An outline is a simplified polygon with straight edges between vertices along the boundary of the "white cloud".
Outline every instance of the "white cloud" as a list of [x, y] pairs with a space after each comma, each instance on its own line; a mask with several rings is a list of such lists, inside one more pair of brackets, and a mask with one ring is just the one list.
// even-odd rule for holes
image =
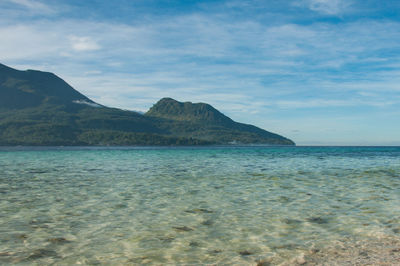
[[81, 37], [77, 36], [70, 36], [69, 38], [71, 43], [72, 49], [76, 51], [93, 51], [101, 49], [100, 45], [90, 37], [86, 36]]
[[50, 57], [52, 58], [57, 57], [57, 55], [64, 42], [62, 38], [51, 30], [42, 29], [37, 25], [20, 25], [13, 25], [0, 27], [0, 40], [1, 44], [0, 49], [0, 57], [3, 60], [22, 60], [26, 59], [31, 60], [37, 60], [41, 58], [45, 60]]
[[[195, 15], [175, 18], [167, 22], [159, 21], [144, 25], [131, 25], [68, 20], [49, 23], [43, 20], [29, 25], [16, 25], [0, 27], [0, 57], [7, 62], [22, 64], [24, 61], [45, 63], [45, 69], [77, 81], [73, 84], [80, 90], [88, 92], [92, 95], [103, 94], [102, 90], [112, 89], [113, 93], [105, 93], [110, 100], [100, 103], [116, 102], [118, 106], [135, 108], [137, 97], [152, 94], [154, 99], [160, 96], [178, 96], [184, 93], [188, 97], [204, 99], [201, 95], [209, 95], [214, 90], [226, 95], [236, 91], [248, 91], [252, 97], [241, 99], [249, 105], [256, 98], [268, 95], [272, 101], [284, 95], [297, 95], [315, 89], [318, 97], [322, 96], [325, 92], [339, 89], [356, 91], [383, 88], [396, 90], [396, 84], [390, 81], [398, 74], [390, 70], [373, 77], [377, 79], [372, 81], [369, 72], [341, 72], [340, 79], [355, 80], [345, 83], [325, 69], [338, 69], [349, 64], [356, 64], [360, 61], [365, 62], [365, 55], [379, 52], [397, 47], [400, 26], [396, 23], [386, 22], [377, 23], [373, 22], [353, 23], [338, 26], [325, 24], [303, 25], [287, 24], [276, 26], [263, 25], [255, 22], [241, 23], [233, 23], [215, 18]], [[380, 55], [380, 60], [373, 60], [368, 64], [393, 64], [393, 58]], [[99, 76], [86, 74], [88, 70], [102, 73], [102, 80], [98, 82]], [[121, 98], [112, 100], [120, 95], [132, 94], [132, 98]], [[92, 82], [78, 83], [81, 77]], [[365, 82], [353, 79], [358, 75], [357, 79], [368, 78]], [[31, 65], [31, 68], [40, 68], [42, 65]], [[229, 105], [229, 99], [225, 99], [225, 105]], [[238, 111], [230, 105], [229, 110]]]
[[296, 2], [295, 5], [300, 5], [308, 7], [311, 10], [320, 13], [328, 15], [340, 15], [347, 12], [349, 8], [352, 4], [352, 0], [302, 0], [304, 1]]
[[385, 107], [391, 105], [400, 104], [400, 101], [387, 100], [383, 100], [379, 99], [372, 101], [373, 100], [353, 99], [340, 100], [336, 99], [314, 99], [310, 100], [302, 100], [278, 101], [273, 104], [281, 108], [291, 108], [295, 109], [304, 108], [318, 108], [341, 107], [355, 107], [366, 106], [381, 107]]
[[45, 14], [49, 14], [54, 13], [54, 9], [47, 5], [41, 2], [33, 0], [7, 0], [10, 2], [16, 4], [25, 8], [35, 13]]

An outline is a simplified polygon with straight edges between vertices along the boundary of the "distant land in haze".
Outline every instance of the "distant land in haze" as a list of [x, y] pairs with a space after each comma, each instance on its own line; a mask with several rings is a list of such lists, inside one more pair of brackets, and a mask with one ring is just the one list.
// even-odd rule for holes
[[74, 145], [191, 145], [256, 144], [279, 145], [296, 145], [293, 141], [277, 134], [272, 133], [252, 125], [235, 122], [208, 104], [204, 103], [179, 102], [170, 98], [164, 98], [159, 101], [145, 114], [108, 107], [96, 103], [73, 88], [60, 78], [52, 73], [33, 70], [20, 71], [0, 64], [0, 145], [4, 146], [25, 145], [63, 145], [67, 146]]

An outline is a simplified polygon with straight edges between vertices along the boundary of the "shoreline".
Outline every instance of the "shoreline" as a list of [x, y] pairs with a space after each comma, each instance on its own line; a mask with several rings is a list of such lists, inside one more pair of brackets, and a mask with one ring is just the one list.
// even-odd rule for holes
[[[400, 237], [391, 236], [365, 240], [359, 240], [354, 242], [340, 241], [336, 241], [330, 247], [316, 248], [312, 248], [308, 251], [299, 252], [299, 255], [285, 259], [277, 254], [271, 257], [264, 258], [258, 254], [258, 259], [252, 256], [248, 256], [246, 265], [266, 266], [271, 265], [289, 266], [294, 265], [305, 265], [309, 266], [330, 265], [344, 266], [349, 265], [357, 265], [361, 266], [368, 265], [376, 265], [387, 266], [400, 265]], [[56, 262], [53, 257], [56, 252], [47, 252], [44, 248], [40, 253], [26, 254], [0, 251], [0, 262], [14, 264], [36, 262], [38, 258], [44, 264], [51, 264]], [[146, 257], [142, 257], [142, 263], [149, 265], [158, 265], [158, 263], [147, 259]], [[138, 261], [132, 258], [127, 260], [127, 266], [131, 263], [137, 263]], [[176, 265], [180, 262], [172, 261], [165, 263], [168, 265]], [[218, 264], [224, 264], [224, 261], [217, 260], [210, 265]], [[233, 262], [232, 265], [244, 265], [242, 261]], [[109, 257], [114, 257], [110, 252]], [[201, 264], [204, 263], [200, 261], [197, 263]], [[102, 262], [107, 264], [107, 261]]]
[[314, 248], [288, 261], [280, 263], [273, 259], [261, 261], [257, 264], [258, 266], [273, 265], [280, 265], [284, 266], [295, 265], [305, 265], [309, 266], [326, 265], [336, 265], [340, 266], [349, 265], [383, 265], [387, 266], [400, 265], [400, 237], [394, 236], [386, 236], [367, 240], [365, 239], [361, 240], [337, 241], [332, 245], [321, 249], [317, 248]]

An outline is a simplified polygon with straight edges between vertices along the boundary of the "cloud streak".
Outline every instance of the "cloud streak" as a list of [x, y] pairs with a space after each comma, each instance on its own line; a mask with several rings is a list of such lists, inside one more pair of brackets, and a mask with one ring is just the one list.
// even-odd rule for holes
[[[234, 24], [199, 16], [192, 17], [180, 17], [166, 24], [161, 21], [148, 25], [133, 26], [122, 24], [114, 24], [74, 21], [62, 21], [49, 26], [45, 20], [31, 25], [16, 25], [0, 28], [2, 46], [0, 52], [6, 61], [36, 61], [43, 57], [52, 67], [50, 71], [58, 72], [63, 69], [80, 69], [75, 72], [70, 70], [63, 72], [69, 76], [80, 76], [85, 72], [93, 70], [102, 72], [104, 77], [110, 76], [110, 83], [118, 83], [122, 77], [135, 80], [132, 86], [151, 87], [160, 87], [166, 92], [181, 88], [191, 88], [195, 93], [210, 90], [227, 91], [245, 88], [252, 90], [255, 95], [269, 91], [271, 95], [280, 94], [273, 90], [273, 86], [279, 86], [281, 94], [293, 94], [302, 93], [302, 87], [307, 87], [320, 97], [327, 91], [338, 90], [371, 90], [380, 86], [385, 90], [398, 90], [394, 83], [387, 83], [397, 76], [397, 71], [387, 68], [397, 60], [381, 51], [396, 49], [400, 25], [392, 22], [368, 23], [367, 30], [363, 29], [366, 23], [350, 23], [339, 28], [335, 25], [316, 24], [311, 27], [289, 24], [278, 26], [266, 26], [253, 22], [246, 24]], [[366, 66], [362, 63], [372, 55], [376, 58]], [[114, 71], [122, 71], [117, 80], [111, 80], [116, 76], [110, 74]], [[81, 67], [64, 66], [66, 58], [68, 64], [77, 64]], [[178, 44], [172, 40], [181, 40]], [[30, 46], [25, 46], [29, 39]], [[345, 69], [337, 73], [337, 69]], [[370, 77], [372, 70], [375, 75]]]
[[95, 41], [89, 37], [81, 36], [82, 37], [75, 36], [71, 36], [69, 37], [72, 47], [72, 49], [76, 51], [93, 51], [101, 49], [100, 45]]
[[350, 0], [310, 0], [306, 1], [306, 3], [311, 10], [325, 14], [332, 15], [339, 15], [347, 11], [348, 9], [351, 5], [352, 1]]
[[36, 10], [49, 10], [50, 8], [46, 5], [40, 2], [32, 0], [8, 0], [11, 2], [25, 7], [29, 9]]
[[55, 10], [51, 7], [47, 5], [42, 2], [34, 0], [4, 0], [7, 2], [14, 4], [18, 7], [21, 7], [29, 11], [31, 14], [36, 15], [48, 15], [55, 14]]

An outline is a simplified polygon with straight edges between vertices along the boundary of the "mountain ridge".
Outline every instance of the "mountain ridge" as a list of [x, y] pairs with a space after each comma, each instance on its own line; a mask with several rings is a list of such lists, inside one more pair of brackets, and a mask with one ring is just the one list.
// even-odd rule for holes
[[93, 104], [94, 102], [76, 90], [63, 80], [53, 73], [34, 70], [27, 70], [23, 71], [10, 68], [0, 63], [1, 67], [0, 82], [1, 87], [0, 94], [0, 107], [19, 109], [37, 106], [43, 103], [44, 101], [58, 103], [64, 102], [62, 103], [77, 101], [86, 101]]
[[83, 95], [53, 73], [34, 70], [17, 70], [0, 64], [0, 145], [170, 145], [197, 145], [237, 143], [246, 144], [295, 145], [293, 141], [279, 135], [264, 130], [257, 127], [236, 122], [223, 114], [209, 104], [203, 103], [180, 102], [170, 98], [163, 98], [155, 104], [145, 114], [103, 106]]
[[213, 123], [231, 123], [235, 121], [226, 116], [210, 105], [205, 103], [180, 102], [174, 99], [167, 97], [160, 100], [154, 105], [145, 114], [149, 116], [163, 117], [168, 119], [187, 120], [191, 121], [195, 120], [200, 121], [205, 121]]

